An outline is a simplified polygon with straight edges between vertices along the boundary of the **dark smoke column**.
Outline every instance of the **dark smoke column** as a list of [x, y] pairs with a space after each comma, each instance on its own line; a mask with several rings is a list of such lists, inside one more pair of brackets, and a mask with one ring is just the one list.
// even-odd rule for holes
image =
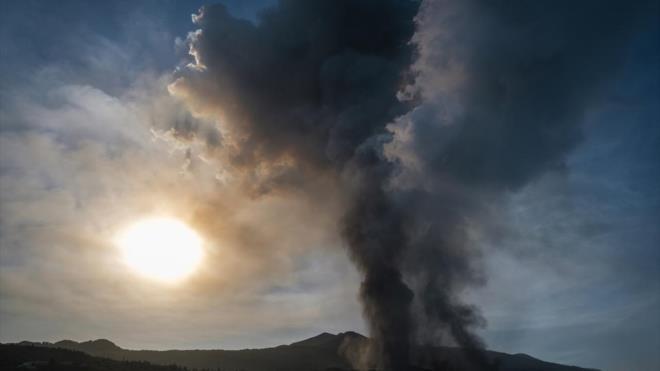
[[581, 124], [589, 110], [598, 105], [612, 78], [619, 78], [620, 67], [630, 56], [631, 38], [651, 22], [657, 22], [658, 1], [564, 1], [436, 0], [424, 2], [417, 16], [417, 29], [412, 41], [419, 51], [413, 67], [415, 82], [401, 90], [420, 103], [387, 128], [395, 135], [384, 147], [385, 155], [396, 165], [389, 193], [406, 212], [406, 241], [403, 274], [415, 294], [413, 306], [416, 339], [431, 344], [447, 339], [459, 345], [472, 366], [481, 369], [491, 368], [480, 340], [471, 330], [483, 322], [477, 309], [461, 302], [461, 291], [484, 280], [478, 265], [479, 251], [469, 236], [470, 228], [493, 216], [486, 205], [498, 205], [503, 196], [517, 191], [547, 172], [566, 170], [565, 158], [582, 140]]
[[353, 197], [353, 201], [344, 219], [343, 233], [348, 245], [350, 256], [364, 276], [360, 292], [364, 307], [365, 316], [369, 322], [372, 341], [370, 352], [377, 362], [377, 366], [384, 370], [407, 370], [410, 365], [410, 342], [412, 335], [410, 308], [414, 294], [403, 281], [401, 265], [408, 242], [405, 235], [404, 216], [391, 200], [383, 187], [387, 178], [389, 166], [381, 160], [377, 153], [367, 150], [359, 153], [354, 160], [355, 171], [354, 178], [357, 182], [357, 190]]
[[[381, 369], [397, 371], [408, 369], [411, 332], [410, 306], [413, 296], [412, 291], [404, 284], [401, 265], [407, 245], [403, 215], [387, 193], [386, 184], [392, 169], [390, 163], [382, 156], [382, 145], [387, 136], [386, 125], [409, 110], [411, 105], [396, 98], [413, 59], [413, 47], [410, 42], [415, 30], [414, 21], [420, 2], [407, 0], [340, 0], [300, 1], [282, 0], [276, 7], [265, 12], [257, 25], [232, 17], [222, 5], [204, 7], [194, 19], [201, 30], [189, 36], [188, 41], [196, 64], [180, 71], [170, 90], [185, 99], [194, 110], [218, 115], [224, 126], [223, 130], [240, 139], [237, 145], [216, 150], [225, 153], [232, 166], [241, 170], [251, 182], [246, 188], [282, 191], [292, 188], [303, 189], [309, 178], [322, 174], [334, 177], [352, 201], [342, 221], [342, 232], [352, 259], [364, 276], [360, 294], [373, 341], [373, 356]], [[254, 169], [277, 167], [277, 175], [265, 178]], [[222, 147], [223, 140], [200, 139], [206, 143], [213, 142]], [[187, 137], [203, 135], [193, 132]]]
[[388, 371], [408, 370], [412, 361], [412, 340], [435, 345], [449, 342], [460, 346], [472, 368], [490, 369], [481, 341], [471, 330], [482, 323], [478, 310], [461, 302], [461, 290], [483, 281], [478, 265], [479, 255], [467, 236], [470, 225], [487, 216], [482, 205], [494, 205], [503, 195], [520, 189], [540, 175], [563, 167], [564, 158], [582, 139], [580, 123], [625, 58], [628, 42], [643, 14], [657, 14], [657, 1], [510, 1], [442, 0], [420, 2], [405, 0], [284, 0], [263, 14], [257, 24], [232, 17], [221, 4], [204, 8], [194, 19], [200, 30], [187, 37], [195, 63], [180, 70], [171, 91], [186, 100], [195, 112], [217, 115], [226, 138], [205, 138], [197, 131], [180, 135], [200, 139], [230, 166], [254, 193], [302, 191], [318, 195], [310, 184], [320, 175], [334, 179], [350, 201], [341, 222], [350, 257], [363, 275], [361, 298], [373, 341], [377, 366]]

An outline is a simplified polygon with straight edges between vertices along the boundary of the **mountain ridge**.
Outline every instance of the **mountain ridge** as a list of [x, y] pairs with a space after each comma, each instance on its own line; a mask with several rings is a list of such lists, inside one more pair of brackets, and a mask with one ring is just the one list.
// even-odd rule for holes
[[[80, 351], [89, 355], [123, 361], [144, 361], [159, 365], [176, 364], [183, 367], [205, 369], [239, 369], [247, 371], [279, 370], [296, 371], [319, 370], [348, 370], [352, 368], [349, 359], [360, 351], [370, 340], [362, 334], [351, 331], [334, 334], [325, 332], [290, 344], [264, 348], [232, 350], [214, 349], [174, 350], [134, 350], [122, 348], [108, 339], [101, 339], [79, 342], [71, 340], [64, 340], [53, 343], [45, 342], [21, 342], [16, 345], [27, 345]], [[487, 356], [499, 365], [499, 371], [596, 371], [591, 369], [546, 362], [523, 353], [511, 354], [487, 350]], [[415, 347], [412, 356], [420, 361], [414, 363], [432, 370], [469, 370], [470, 366], [459, 349], [450, 347], [427, 347]]]

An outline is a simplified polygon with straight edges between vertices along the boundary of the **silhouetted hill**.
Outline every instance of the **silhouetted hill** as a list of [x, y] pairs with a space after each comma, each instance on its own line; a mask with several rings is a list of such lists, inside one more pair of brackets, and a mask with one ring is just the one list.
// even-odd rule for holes
[[[143, 361], [120, 361], [97, 357], [82, 352], [65, 349], [40, 346], [44, 344], [22, 342], [23, 345], [15, 344], [0, 344], [0, 370], [7, 371], [24, 371], [28, 370], [41, 371], [186, 371], [183, 367], [173, 366], [154, 365]], [[60, 343], [71, 346], [71, 343], [65, 341]]]
[[53, 344], [56, 347], [68, 349], [73, 349], [81, 351], [86, 353], [93, 354], [102, 354], [120, 351], [124, 350], [119, 347], [112, 342], [106, 339], [97, 339], [97, 340], [82, 342], [79, 343], [74, 341], [69, 340], [65, 340], [57, 342]]
[[[39, 347], [60, 348], [84, 352], [90, 355], [125, 361], [145, 361], [159, 365], [169, 365], [174, 364], [191, 368], [254, 371], [297, 371], [334, 370], [339, 371], [352, 369], [348, 358], [354, 359], [368, 343], [369, 339], [355, 332], [344, 332], [336, 335], [325, 333], [297, 342], [270, 348], [234, 350], [174, 350], [160, 351], [123, 349], [108, 340], [103, 339], [78, 343], [68, 340], [52, 343], [19, 343]], [[421, 370], [440, 370], [445, 371], [456, 370], [469, 371], [470, 366], [459, 349], [447, 347], [421, 347], [413, 350], [413, 357]], [[587, 371], [588, 369], [545, 362], [524, 354], [510, 354], [488, 351], [488, 358], [499, 366], [498, 371]]]
[[366, 341], [367, 337], [352, 331], [341, 333], [336, 335], [325, 332], [319, 335], [300, 341], [292, 343], [288, 346], [297, 347], [311, 347], [333, 349], [338, 349], [342, 343], [350, 341]]

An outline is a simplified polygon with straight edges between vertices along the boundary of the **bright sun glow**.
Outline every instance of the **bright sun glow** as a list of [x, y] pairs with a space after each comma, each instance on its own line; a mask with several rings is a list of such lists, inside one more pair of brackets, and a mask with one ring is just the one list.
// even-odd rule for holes
[[167, 282], [175, 282], [191, 274], [199, 265], [203, 257], [202, 241], [196, 232], [182, 222], [171, 218], [152, 218], [137, 222], [119, 234], [116, 241], [123, 254], [125, 262], [132, 268], [142, 275], [154, 279]]

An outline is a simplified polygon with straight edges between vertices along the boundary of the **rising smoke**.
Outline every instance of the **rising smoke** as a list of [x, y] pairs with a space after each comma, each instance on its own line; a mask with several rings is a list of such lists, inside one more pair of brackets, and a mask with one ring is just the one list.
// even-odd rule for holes
[[197, 136], [214, 147], [258, 194], [302, 186], [320, 174], [334, 176], [349, 201], [340, 225], [351, 258], [364, 277], [360, 293], [372, 340], [371, 354], [376, 367], [388, 370], [406, 370], [412, 362], [413, 343], [450, 343], [460, 345], [476, 369], [490, 368], [481, 340], [471, 330], [483, 322], [476, 309], [460, 301], [461, 289], [483, 281], [478, 268], [478, 250], [467, 242], [466, 231], [480, 213], [480, 204], [524, 186], [541, 173], [562, 167], [563, 157], [581, 141], [580, 120], [625, 56], [626, 41], [636, 23], [636, 16], [649, 5], [597, 1], [565, 2], [446, 1], [417, 2], [406, 0], [283, 1], [262, 14], [257, 24], [232, 17], [222, 5], [206, 6], [193, 18], [200, 29], [187, 37], [194, 62], [181, 70], [170, 91], [185, 100], [196, 114], [216, 117], [222, 136], [211, 141], [191, 126], [177, 128], [185, 137]]

